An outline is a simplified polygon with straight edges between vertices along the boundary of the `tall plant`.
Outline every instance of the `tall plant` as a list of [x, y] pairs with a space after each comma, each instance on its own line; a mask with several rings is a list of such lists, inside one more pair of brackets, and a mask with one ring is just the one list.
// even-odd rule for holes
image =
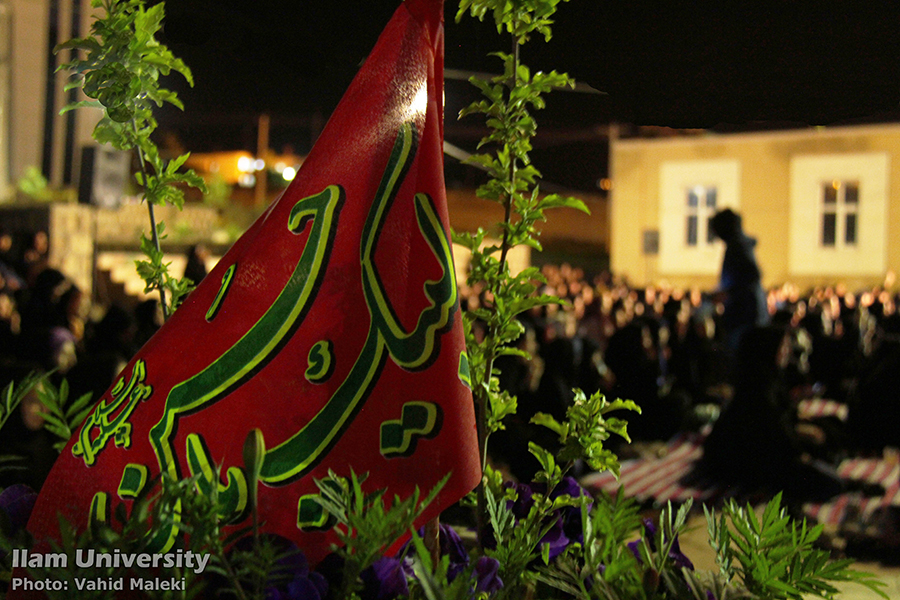
[[[528, 158], [538, 126], [531, 112], [545, 106], [544, 95], [555, 88], [574, 87], [574, 81], [565, 73], [532, 71], [520, 61], [520, 48], [535, 36], [542, 36], [545, 42], [551, 38], [552, 18], [561, 0], [461, 0], [457, 20], [467, 12], [480, 20], [491, 13], [498, 32], [509, 37], [510, 51], [493, 54], [503, 63], [503, 73], [489, 80], [470, 78], [471, 83], [480, 89], [483, 97], [462, 110], [460, 116], [483, 114], [490, 132], [479, 142], [479, 147], [492, 150], [474, 155], [467, 161], [484, 169], [489, 174], [489, 181], [477, 189], [478, 197], [501, 204], [505, 216], [494, 233], [500, 241], [491, 241], [488, 232], [481, 228], [473, 233], [454, 232], [453, 240], [471, 251], [472, 259], [467, 282], [470, 288], [484, 289], [486, 302], [465, 314], [466, 338], [477, 417], [482, 467], [488, 471], [488, 441], [491, 433], [503, 427], [503, 419], [516, 412], [516, 398], [501, 390], [494, 363], [503, 355], [530, 356], [512, 344], [525, 330], [516, 317], [532, 308], [564, 303], [559, 297], [537, 293], [539, 284], [544, 281], [538, 268], [530, 267], [516, 273], [511, 270], [508, 258], [510, 251], [520, 245], [541, 251], [538, 224], [546, 219], [546, 210], [564, 207], [589, 213], [587, 206], [580, 199], [554, 194], [541, 194], [539, 186], [540, 173]], [[589, 399], [580, 394], [575, 404], [581, 408], [570, 415], [577, 420], [563, 426], [544, 415], [539, 417], [540, 422], [567, 436], [569, 427], [582, 431], [583, 435], [570, 437], [568, 459], [586, 457], [596, 469], [617, 469], [617, 457], [601, 447], [611, 431], [625, 436], [624, 422], [617, 419], [604, 420], [603, 415], [611, 410], [622, 408], [638, 409], [633, 403], [618, 401], [608, 403], [600, 396], [591, 397], [592, 410], [583, 410]], [[485, 520], [486, 500], [482, 486], [479, 490], [479, 520]], [[482, 322], [485, 332], [483, 339], [476, 339], [473, 324]], [[593, 421], [578, 421], [579, 416], [589, 414], [597, 419]]]
[[146, 283], [146, 291], [158, 290], [164, 315], [168, 316], [190, 290], [190, 281], [172, 277], [164, 260], [159, 241], [164, 237], [164, 223], [156, 221], [154, 207], [169, 204], [181, 209], [184, 202], [184, 185], [207, 191], [203, 179], [192, 170], [181, 171], [190, 154], [184, 154], [169, 160], [163, 158], [151, 137], [157, 127], [152, 108], [168, 103], [184, 109], [175, 92], [161, 87], [160, 78], [174, 71], [180, 74], [193, 86], [191, 70], [155, 37], [163, 24], [164, 2], [146, 8], [141, 0], [92, 0], [91, 6], [106, 13], [93, 21], [90, 36], [71, 40], [56, 47], [55, 52], [69, 50], [80, 54], [60, 66], [60, 70], [71, 70], [73, 78], [66, 89], [81, 87], [88, 100], [71, 103], [63, 111], [84, 107], [101, 108], [103, 115], [93, 132], [93, 138], [101, 144], [109, 144], [117, 149], [136, 152], [140, 167], [136, 177], [148, 207], [150, 222], [150, 238], [142, 234], [141, 247], [147, 258], [137, 262], [137, 270]]

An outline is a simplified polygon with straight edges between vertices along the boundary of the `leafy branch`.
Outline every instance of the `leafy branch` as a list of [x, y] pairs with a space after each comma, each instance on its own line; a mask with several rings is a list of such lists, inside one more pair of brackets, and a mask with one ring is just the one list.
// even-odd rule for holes
[[6, 385], [0, 394], [0, 430], [8, 419], [19, 406], [26, 396], [39, 385], [46, 377], [33, 371], [17, 384], [13, 381]]
[[[67, 90], [79, 87], [90, 100], [71, 103], [62, 112], [82, 107], [100, 108], [104, 113], [91, 135], [101, 144], [109, 144], [116, 149], [136, 152], [140, 167], [135, 179], [142, 187], [150, 218], [150, 239], [142, 234], [141, 247], [147, 256], [146, 260], [137, 262], [139, 274], [146, 280], [146, 291], [158, 290], [164, 315], [168, 317], [189, 288], [189, 284], [171, 277], [161, 251], [162, 225], [155, 220], [154, 206], [170, 204], [180, 209], [184, 202], [184, 185], [206, 191], [204, 180], [192, 170], [181, 171], [190, 154], [184, 154], [170, 160], [163, 159], [151, 136], [157, 127], [152, 108], [168, 103], [184, 110], [176, 93], [160, 86], [159, 78], [177, 72], [193, 85], [191, 72], [181, 59], [176, 58], [155, 36], [162, 26], [164, 2], [145, 9], [142, 0], [91, 0], [92, 7], [104, 9], [105, 16], [94, 19], [89, 37], [72, 39], [57, 46], [55, 52], [71, 50], [74, 58], [60, 66], [60, 70], [71, 70], [73, 80], [65, 86]], [[171, 299], [167, 303], [167, 290]]]
[[357, 475], [351, 471], [350, 479], [342, 477], [329, 470], [329, 477], [316, 483], [321, 493], [315, 499], [323, 510], [336, 520], [334, 528], [342, 547], [336, 550], [344, 562], [340, 593], [335, 597], [346, 598], [360, 589], [359, 575], [385, 553], [386, 549], [413, 528], [413, 523], [434, 499], [449, 479], [449, 473], [422, 499], [417, 487], [412, 496], [402, 500], [395, 496], [392, 503], [386, 506], [384, 498], [385, 490], [380, 490], [370, 493], [364, 492], [362, 486], [366, 477]]
[[536, 413], [530, 422], [547, 427], [557, 434], [562, 447], [558, 454], [558, 458], [571, 464], [580, 459], [585, 461], [595, 471], [611, 470], [618, 477], [620, 467], [617, 456], [611, 451], [604, 447], [604, 443], [613, 433], [630, 442], [630, 438], [627, 433], [627, 420], [606, 416], [609, 412], [626, 409], [641, 413], [640, 407], [634, 401], [617, 399], [611, 402], [598, 392], [588, 397], [581, 389], [576, 389], [573, 404], [567, 408], [567, 419], [562, 423], [557, 422], [552, 416], [544, 413]]
[[45, 409], [42, 413], [45, 428], [59, 438], [54, 444], [54, 449], [60, 452], [65, 446], [72, 435], [93, 408], [92, 393], [89, 392], [70, 402], [69, 397], [69, 385], [67, 379], [62, 379], [58, 387], [53, 384], [45, 375], [35, 389], [38, 399]]
[[798, 523], [790, 518], [781, 504], [780, 493], [764, 508], [763, 514], [759, 517], [749, 505], [745, 509], [732, 499], [724, 506], [722, 515], [717, 519], [715, 513], [705, 508], [710, 544], [716, 552], [717, 562], [726, 580], [740, 579], [748, 591], [762, 597], [782, 600], [798, 600], [809, 595], [832, 599], [840, 592], [831, 582], [854, 582], [868, 588], [887, 599], [888, 597], [881, 588], [885, 585], [871, 574], [851, 569], [852, 559], [832, 560], [828, 551], [814, 547], [822, 532], [823, 525], [808, 527], [805, 519]]
[[[481, 20], [491, 11], [499, 34], [505, 30], [511, 37], [511, 52], [494, 54], [503, 62], [503, 74], [486, 81], [473, 76], [469, 81], [481, 91], [484, 98], [461, 110], [460, 117], [482, 113], [491, 132], [479, 142], [479, 149], [490, 145], [494, 153], [477, 153], [466, 161], [486, 170], [491, 178], [476, 191], [478, 197], [501, 204], [504, 212], [503, 221], [498, 224], [500, 243], [486, 244], [488, 233], [480, 228], [473, 233], [453, 232], [453, 241], [469, 250], [472, 257], [467, 283], [471, 289], [485, 289], [486, 304], [465, 314], [464, 319], [482, 466], [486, 470], [489, 434], [502, 427], [502, 419], [516, 411], [516, 399], [501, 392], [494, 366], [496, 359], [505, 354], [522, 353], [509, 347], [525, 330], [516, 317], [531, 308], [562, 302], [558, 297], [535, 294], [542, 279], [538, 269], [528, 268], [516, 274], [511, 273], [507, 259], [510, 251], [518, 245], [540, 250], [538, 223], [545, 220], [545, 211], [552, 208], [567, 207], [589, 212], [586, 205], [578, 199], [551, 194], [542, 196], [537, 183], [541, 173], [530, 163], [531, 141], [538, 125], [529, 111], [545, 107], [542, 95], [557, 87], [575, 85], [566, 74], [533, 72], [519, 61], [520, 46], [534, 33], [542, 34], [547, 41], [551, 38], [550, 25], [559, 0], [462, 0], [456, 18], [458, 22], [466, 12]], [[482, 484], [478, 491], [477, 517], [480, 527], [485, 525], [486, 501]], [[476, 339], [473, 326], [476, 321], [484, 323], [486, 331], [484, 339]]]

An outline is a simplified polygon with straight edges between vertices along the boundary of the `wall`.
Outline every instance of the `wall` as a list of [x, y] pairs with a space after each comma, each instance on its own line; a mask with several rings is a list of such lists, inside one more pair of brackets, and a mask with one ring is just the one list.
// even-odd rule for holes
[[[50, 30], [50, 0], [5, 0], [9, 23], [10, 49], [8, 95], [7, 131], [0, 127], [0, 144], [9, 157], [7, 179], [13, 186], [29, 166], [42, 167], [46, 124], [45, 113], [51, 45], [73, 38], [70, 27], [75, 6], [80, 7], [81, 36], [87, 35], [90, 27], [91, 10], [90, 0], [59, 0], [58, 31]], [[67, 102], [64, 89], [68, 74], [61, 72], [53, 75], [56, 85], [56, 92], [52, 99], [54, 134], [50, 141], [51, 163], [49, 172], [44, 173], [53, 184], [59, 185], [66, 181], [74, 183], [77, 179], [81, 148], [85, 145], [93, 144], [90, 134], [101, 112], [83, 109], [73, 113], [74, 161], [71, 173], [64, 173], [64, 161], [66, 129], [69, 125], [69, 117], [57, 113]], [[0, 202], [10, 197], [9, 190], [0, 189]], [[57, 55], [53, 60], [58, 64], [69, 57]]]
[[[900, 181], [900, 138], [900, 125], [886, 125], [727, 135], [706, 135], [658, 140], [614, 140], [611, 145], [610, 171], [613, 182], [611, 201], [611, 264], [613, 271], [640, 285], [664, 280], [678, 286], [697, 286], [708, 289], [715, 286], [716, 275], [698, 274], [696, 266], [687, 262], [681, 272], [661, 268], [660, 255], [643, 253], [643, 231], [660, 228], [662, 197], [660, 177], [665, 163], [734, 160], [739, 165], [738, 210], [743, 214], [745, 232], [758, 239], [757, 256], [764, 274], [764, 285], [771, 286], [790, 281], [806, 286], [842, 281], [854, 287], [881, 283], [885, 273], [858, 273], [845, 266], [825, 274], [800, 273], [792, 270], [790, 248], [792, 183], [791, 179], [792, 159], [802, 156], [823, 157], [827, 155], [888, 155], [887, 172], [884, 263], [889, 270], [900, 271], [900, 244], [889, 234], [900, 227], [900, 195], [895, 182]], [[713, 260], [720, 261], [721, 251]]]

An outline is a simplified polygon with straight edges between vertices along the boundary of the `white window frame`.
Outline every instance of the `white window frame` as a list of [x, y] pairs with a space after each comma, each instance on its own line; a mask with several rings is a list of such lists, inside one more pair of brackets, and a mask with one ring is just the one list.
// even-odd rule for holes
[[[666, 161], [660, 167], [660, 205], [659, 224], [660, 238], [659, 273], [674, 275], [717, 275], [720, 268], [724, 245], [716, 241], [708, 242], [708, 221], [717, 211], [727, 208], [738, 210], [741, 175], [741, 166], [739, 160], [693, 160], [689, 161]], [[698, 207], [693, 211], [689, 206], [688, 198], [691, 191], [696, 189], [715, 190], [717, 206], [706, 208], [705, 195], [698, 199]], [[697, 245], [688, 244], [688, 217], [692, 215], [697, 215]]]
[[[685, 236], [685, 242], [688, 247], [700, 247], [709, 245], [715, 242], [709, 223], [718, 209], [717, 201], [718, 191], [715, 185], [694, 185], [685, 190], [686, 213]], [[691, 229], [690, 225], [692, 218], [695, 222], [695, 239], [691, 241]], [[690, 198], [693, 194], [697, 200], [695, 206], [691, 206]], [[711, 192], [714, 196], [713, 203], [709, 203]]]
[[[887, 264], [887, 210], [888, 204], [890, 157], [887, 153], [849, 153], [845, 154], [800, 155], [791, 158], [789, 267], [791, 272], [798, 275], [839, 276], [853, 275], [862, 276], [883, 275]], [[833, 182], [843, 184], [854, 182], [858, 184], [858, 198], [855, 206], [848, 206], [839, 190], [832, 210], [826, 207], [824, 189]], [[835, 245], [824, 245], [824, 219], [827, 212], [835, 214]], [[846, 241], [846, 218], [851, 213], [856, 215], [856, 241], [850, 245]]]
[[[854, 180], [835, 180], [822, 182], [821, 187], [820, 220], [820, 245], [824, 248], [832, 248], [855, 247], [859, 242], [858, 214], [859, 210], [859, 182]], [[827, 243], [825, 231], [826, 220], [827, 216], [833, 216], [833, 231], [831, 243]], [[847, 202], [847, 193], [851, 186], [856, 189], [856, 200], [852, 202]], [[853, 240], [848, 239], [849, 225], [852, 219], [854, 223], [853, 232]], [[829, 203], [828, 198], [829, 193], [833, 194], [833, 201]]]

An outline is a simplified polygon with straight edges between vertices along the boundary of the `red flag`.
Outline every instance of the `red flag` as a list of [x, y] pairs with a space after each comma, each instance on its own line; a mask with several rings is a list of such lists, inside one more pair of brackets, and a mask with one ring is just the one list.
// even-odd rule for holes
[[[267, 445], [258, 499], [264, 530], [292, 538], [315, 564], [328, 550], [331, 533], [305, 531], [313, 522], [305, 496], [318, 492], [313, 479], [322, 479], [330, 468], [341, 475], [369, 473], [366, 489], [387, 488], [389, 497], [430, 490], [448, 471], [453, 476], [422, 520], [431, 518], [473, 488], [480, 478], [474, 416], [449, 238], [442, 164], [443, 29], [441, 0], [408, 0], [399, 7], [289, 188], [244, 234], [165, 325], [133, 359], [63, 451], [42, 490], [28, 526], [40, 543], [58, 536], [57, 512], [83, 529], [90, 518], [107, 519], [118, 503], [127, 505], [161, 471], [177, 477], [203, 474], [202, 485], [218, 485], [224, 518], [247, 525], [247, 478], [241, 468], [243, 442], [252, 427], [262, 430]], [[180, 533], [172, 527], [153, 541], [156, 552], [168, 552]]]

